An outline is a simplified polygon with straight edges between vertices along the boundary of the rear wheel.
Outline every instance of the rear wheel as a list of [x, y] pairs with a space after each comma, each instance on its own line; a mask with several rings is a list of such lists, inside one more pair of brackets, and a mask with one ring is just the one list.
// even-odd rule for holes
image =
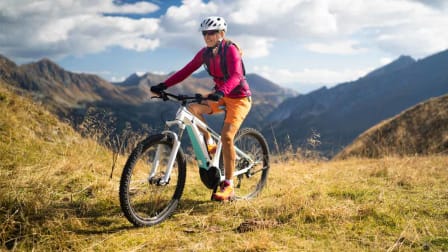
[[[181, 149], [177, 153], [169, 181], [165, 184], [161, 183], [161, 179], [165, 174], [173, 144], [171, 140], [165, 135], [160, 135], [151, 136], [139, 143], [130, 155], [123, 170], [120, 185], [119, 195], [121, 208], [126, 218], [136, 226], [149, 226], [157, 224], [161, 222], [171, 215], [176, 208], [181, 197], [184, 188], [186, 173], [186, 166], [185, 157]], [[151, 167], [158, 162], [158, 168], [154, 176], [150, 177]]]
[[265, 139], [261, 133], [255, 129], [251, 128], [242, 128], [235, 138], [234, 143], [236, 147], [248, 155], [253, 162], [245, 158], [241, 157], [237, 154], [236, 167], [236, 172], [246, 168], [251, 165], [253, 165], [247, 172], [234, 178], [235, 192], [236, 199], [249, 199], [258, 195], [266, 184], [267, 177], [269, 169], [269, 151], [267, 143]]

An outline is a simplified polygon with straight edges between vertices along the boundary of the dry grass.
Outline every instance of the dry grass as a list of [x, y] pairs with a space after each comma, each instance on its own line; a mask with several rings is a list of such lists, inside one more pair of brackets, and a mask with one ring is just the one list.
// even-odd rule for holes
[[418, 104], [389, 119], [378, 124], [367, 130], [335, 157], [340, 159], [354, 156], [358, 156], [376, 158], [395, 155], [407, 156], [416, 154], [421, 155], [448, 153], [448, 95], [433, 98]]
[[[0, 89], [0, 192], [0, 250], [7, 249], [22, 251], [226, 251], [410, 251], [420, 250], [447, 251], [448, 244], [448, 156], [438, 156], [371, 159], [352, 159], [328, 162], [310, 161], [297, 161], [279, 162], [272, 165], [267, 186], [260, 196], [254, 200], [219, 203], [209, 201], [211, 193], [201, 184], [196, 166], [188, 164], [187, 183], [181, 204], [173, 216], [160, 225], [148, 228], [135, 228], [122, 216], [118, 201], [118, 182], [121, 169], [114, 170], [113, 178], [109, 179], [112, 154], [91, 141], [82, 139], [67, 126], [59, 123], [53, 117], [36, 106], [14, 96], [5, 90]], [[117, 167], [122, 167], [125, 161], [124, 156], [117, 159]]]

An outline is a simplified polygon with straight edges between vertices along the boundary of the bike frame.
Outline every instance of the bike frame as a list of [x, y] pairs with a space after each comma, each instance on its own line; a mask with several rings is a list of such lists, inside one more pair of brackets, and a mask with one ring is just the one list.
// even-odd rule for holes
[[[222, 144], [220, 135], [195, 116], [187, 109], [185, 104], [182, 104], [176, 114], [175, 120], [170, 121], [166, 121], [167, 130], [162, 131], [162, 134], [171, 136], [173, 140], [173, 145], [165, 173], [159, 182], [160, 185], [164, 185], [168, 183], [170, 178], [173, 167], [176, 157], [181, 145], [181, 140], [184, 130], [186, 129], [190, 140], [200, 169], [204, 169], [208, 170], [211, 167], [219, 168], [220, 156], [222, 149]], [[238, 170], [234, 172], [234, 176], [238, 176], [246, 173], [256, 164], [252, 158], [241, 150], [235, 146], [236, 156], [236, 162], [242, 158], [243, 158], [249, 161], [249, 165], [243, 169]], [[200, 129], [209, 131], [212, 137], [217, 143], [217, 149], [212, 159], [208, 153], [204, 139]], [[159, 165], [160, 147], [159, 145], [156, 151], [156, 156], [153, 162], [150, 174], [148, 179], [150, 180], [155, 176]], [[179, 132], [177, 133], [169, 129], [174, 126], [178, 126]], [[225, 179], [224, 174], [220, 172], [221, 182]]]

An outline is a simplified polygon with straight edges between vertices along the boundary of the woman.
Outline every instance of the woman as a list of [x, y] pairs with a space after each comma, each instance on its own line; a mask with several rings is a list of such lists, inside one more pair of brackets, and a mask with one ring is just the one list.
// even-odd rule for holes
[[[225, 21], [222, 17], [213, 16], [204, 19], [200, 26], [206, 47], [202, 48], [189, 63], [180, 70], [170, 77], [164, 82], [150, 88], [152, 92], [158, 93], [182, 81], [189, 76], [204, 64], [215, 83], [214, 92], [207, 95], [208, 100], [200, 104], [190, 104], [189, 111], [202, 120], [205, 121], [203, 114], [212, 114], [224, 112], [218, 108], [224, 104], [226, 108], [226, 113], [223, 126], [221, 133], [221, 137], [225, 172], [225, 181], [222, 182], [218, 191], [213, 194], [213, 198], [218, 201], [231, 200], [234, 196], [233, 176], [235, 168], [235, 159], [236, 155], [233, 143], [237, 132], [248, 113], [251, 107], [251, 93], [248, 85], [245, 79], [243, 66], [239, 49], [236, 45], [225, 39], [225, 34], [227, 30], [227, 25]], [[209, 132], [203, 132], [206, 139], [209, 151], [213, 153], [216, 149], [216, 145], [210, 136]]]

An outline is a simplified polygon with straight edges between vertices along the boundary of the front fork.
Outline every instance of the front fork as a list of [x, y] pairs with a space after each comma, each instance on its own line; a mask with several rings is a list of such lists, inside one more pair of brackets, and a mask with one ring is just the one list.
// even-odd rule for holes
[[161, 151], [162, 146], [158, 144], [156, 151], [154, 159], [152, 163], [152, 167], [149, 175], [148, 180], [151, 184], [164, 185], [168, 184], [170, 179], [172, 170], [181, 144], [178, 136], [176, 133], [168, 130], [164, 130], [161, 134], [168, 135], [165, 137], [170, 137], [173, 143], [171, 152], [168, 161], [167, 165], [166, 170], [161, 178], [157, 178], [155, 177], [159, 168], [160, 162], [160, 157], [162, 150]]

